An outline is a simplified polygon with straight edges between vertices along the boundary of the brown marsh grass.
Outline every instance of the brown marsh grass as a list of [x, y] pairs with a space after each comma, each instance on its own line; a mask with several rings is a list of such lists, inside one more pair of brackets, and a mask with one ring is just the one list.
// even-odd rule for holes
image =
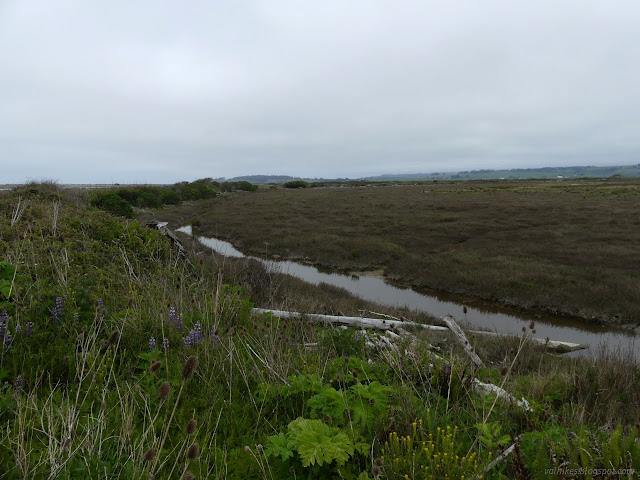
[[262, 189], [180, 206], [157, 214], [177, 227], [197, 217], [200, 223], [199, 234], [228, 239], [243, 252], [308, 261], [325, 267], [347, 270], [362, 270], [384, 268], [387, 278], [400, 284], [479, 298], [524, 309], [566, 314], [604, 323], [631, 323], [640, 318], [640, 257], [637, 253], [640, 242], [640, 181], [631, 179], [581, 181], [502, 181], [402, 184], [296, 189]]

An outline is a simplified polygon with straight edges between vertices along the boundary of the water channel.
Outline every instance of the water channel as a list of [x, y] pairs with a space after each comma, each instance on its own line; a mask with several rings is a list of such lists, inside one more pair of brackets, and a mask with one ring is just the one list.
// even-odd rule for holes
[[[232, 258], [252, 258], [262, 263], [271, 271], [292, 275], [315, 285], [325, 283], [340, 287], [359, 297], [379, 304], [396, 307], [404, 307], [425, 312], [438, 317], [448, 314], [470, 327], [517, 335], [522, 334], [522, 327], [528, 327], [531, 321], [535, 321], [536, 337], [589, 345], [588, 349], [571, 353], [567, 355], [595, 355], [603, 345], [611, 350], [620, 349], [624, 351], [630, 350], [640, 360], [640, 341], [636, 342], [636, 334], [632, 331], [588, 324], [578, 319], [559, 316], [529, 314], [496, 307], [479, 302], [467, 303], [467, 313], [463, 314], [463, 304], [445, 296], [421, 293], [409, 288], [400, 288], [389, 284], [380, 278], [348, 275], [336, 273], [324, 273], [312, 266], [290, 261], [279, 261], [247, 256], [233, 247], [230, 243], [215, 238], [199, 237], [198, 241], [220, 254]], [[191, 235], [191, 226], [178, 228], [178, 231]]]

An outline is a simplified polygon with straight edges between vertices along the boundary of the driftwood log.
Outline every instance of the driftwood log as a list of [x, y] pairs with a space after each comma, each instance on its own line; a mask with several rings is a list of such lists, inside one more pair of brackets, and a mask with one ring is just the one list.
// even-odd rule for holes
[[471, 345], [462, 329], [451, 315], [446, 315], [441, 319], [447, 326], [457, 339], [462, 346], [469, 357], [476, 366], [480, 367], [485, 366], [483, 362], [476, 353]]
[[384, 330], [392, 330], [398, 327], [415, 326], [433, 330], [443, 331], [447, 331], [448, 328], [440, 326], [418, 324], [414, 322], [405, 322], [392, 320], [358, 317], [317, 314], [310, 314], [278, 310], [253, 308], [250, 313], [258, 315], [265, 313], [270, 313], [275, 316], [281, 318], [296, 318], [303, 317], [315, 322], [345, 325], [356, 327]]
[[184, 247], [180, 241], [176, 236], [167, 226], [166, 222], [151, 221], [146, 223], [148, 226], [156, 228], [161, 234], [167, 237], [178, 251], [178, 255], [190, 265], [193, 266]]
[[[312, 321], [357, 327], [384, 330], [395, 330], [397, 334], [399, 329], [403, 334], [406, 330], [406, 326], [438, 331], [452, 331], [456, 337], [465, 347], [465, 351], [476, 356], [478, 360], [471, 360], [478, 365], [477, 361], [482, 362], [472, 348], [462, 330], [450, 315], [442, 319], [443, 323], [457, 326], [462, 336], [449, 327], [424, 324], [408, 321], [400, 321], [374, 318], [301, 313], [281, 310], [253, 308], [250, 313], [257, 315], [265, 313], [270, 313], [279, 318], [297, 318], [303, 316]], [[588, 348], [584, 345], [575, 343], [545, 339], [528, 336], [528, 340], [544, 347], [551, 351], [558, 353], [565, 353]], [[506, 337], [510, 335], [484, 331], [468, 331], [476, 335], [484, 335], [500, 337]]]

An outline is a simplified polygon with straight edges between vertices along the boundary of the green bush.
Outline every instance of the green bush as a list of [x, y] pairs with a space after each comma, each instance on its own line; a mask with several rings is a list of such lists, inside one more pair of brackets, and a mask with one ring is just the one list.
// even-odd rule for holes
[[119, 188], [114, 192], [119, 196], [126, 201], [132, 205], [137, 204], [138, 198], [141, 194], [141, 190], [136, 188]]
[[149, 191], [143, 191], [139, 196], [137, 200], [137, 205], [140, 207], [154, 208], [158, 208], [162, 207], [162, 203], [159, 197], [155, 192]]
[[133, 218], [133, 210], [131, 204], [120, 196], [115, 192], [97, 192], [92, 197], [90, 201], [91, 205], [106, 211], [110, 213], [128, 218]]
[[222, 184], [223, 190], [228, 191], [234, 191], [238, 190], [245, 191], [257, 191], [259, 187], [247, 181], [237, 181], [235, 182], [226, 182]]
[[168, 205], [178, 205], [182, 202], [182, 198], [175, 191], [171, 190], [162, 191], [160, 199], [163, 204]]

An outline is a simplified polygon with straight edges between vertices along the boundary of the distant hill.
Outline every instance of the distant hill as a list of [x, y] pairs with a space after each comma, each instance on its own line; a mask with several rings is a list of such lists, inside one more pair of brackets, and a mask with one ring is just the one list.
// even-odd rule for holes
[[[382, 181], [409, 181], [432, 180], [464, 180], [497, 179], [570, 178], [603, 178], [618, 175], [624, 177], [640, 177], [640, 164], [625, 166], [608, 166], [604, 167], [590, 166], [555, 167], [530, 168], [526, 169], [509, 169], [495, 170], [487, 169], [467, 171], [436, 173], [395, 174], [386, 174], [355, 179], [343, 178], [314, 178], [296, 177], [285, 175], [252, 175], [240, 176], [229, 179], [226, 181], [247, 181], [255, 184], [282, 183], [294, 180], [303, 180], [309, 182], [342, 182], [356, 180], [363, 180], [371, 182]], [[216, 179], [222, 181], [226, 179]]]
[[323, 182], [348, 181], [352, 179], [344, 178], [329, 179], [323, 178], [310, 178], [296, 177], [284, 175], [248, 175], [244, 176], [240, 176], [225, 180], [228, 181], [247, 181], [256, 184], [279, 183], [283, 183], [295, 180], [303, 180], [309, 182]]
[[285, 175], [247, 175], [245, 176], [240, 176], [229, 179], [228, 181], [247, 181], [255, 184], [276, 183], [283, 183], [288, 181], [301, 179], [298, 177], [293, 177]]
[[394, 174], [366, 177], [366, 181], [392, 181], [415, 180], [463, 180], [496, 179], [571, 178], [603, 178], [618, 175], [624, 177], [640, 177], [640, 164], [630, 166], [609, 166], [605, 167], [587, 166], [557, 167], [549, 167], [537, 168], [492, 170], [488, 169], [456, 172], [450, 173], [408, 174]]

